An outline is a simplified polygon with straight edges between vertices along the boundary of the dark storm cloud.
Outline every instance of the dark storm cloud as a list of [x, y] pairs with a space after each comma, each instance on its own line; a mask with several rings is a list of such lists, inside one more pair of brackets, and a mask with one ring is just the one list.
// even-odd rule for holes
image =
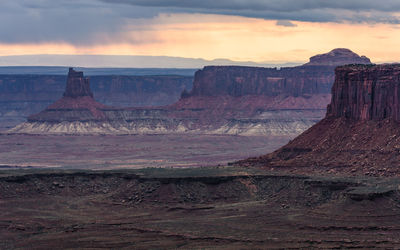
[[200, 1], [196, 0], [99, 0], [103, 2], [126, 4], [136, 6], [142, 6], [163, 8], [164, 11], [179, 12], [192, 12], [235, 15], [268, 19], [276, 19], [321, 22], [341, 22], [345, 21], [356, 22], [383, 23], [400, 23], [400, 19], [392, 13], [400, 11], [400, 0], [382, 0], [378, 1], [374, 0], [204, 0]]
[[297, 0], [217, 0], [219, 1], [211, 0], [205, 0], [201, 1], [195, 0], [118, 0], [101, 0], [105, 2], [118, 3], [127, 3], [140, 6], [165, 7], [197, 8], [210, 9], [234, 9], [241, 10], [245, 9], [260, 10], [283, 11], [292, 11], [329, 8], [336, 9], [359, 10], [372, 10], [393, 11], [393, 9], [400, 9], [400, 2], [397, 0], [382, 0], [378, 1], [374, 0]]
[[66, 42], [81, 45], [86, 45], [96, 43], [101, 39], [103, 43], [116, 38], [131, 18], [148, 18], [158, 14], [158, 12], [152, 8], [142, 7], [134, 7], [126, 8], [126, 6], [117, 5], [113, 5], [94, 0], [14, 0], [12, 1], [2, 1], [0, 11], [0, 42], [5, 43], [29, 43], [52, 42]]
[[346, 0], [226, 0], [92, 0], [0, 0], [0, 43], [20, 43], [65, 42], [77, 45], [87, 45], [120, 41], [132, 43], [145, 42], [152, 38], [130, 37], [123, 36], [127, 30], [144, 28], [140, 25], [134, 26], [136, 24], [146, 24], [151, 23], [149, 19], [145, 20], [139, 19], [154, 17], [161, 13], [200, 13], [233, 15], [278, 20], [277, 25], [291, 26], [290, 21], [335, 22], [342, 22], [346, 21], [355, 22], [380, 23], [400, 23], [399, 18], [393, 13], [400, 12], [400, 0], [394, 0]]

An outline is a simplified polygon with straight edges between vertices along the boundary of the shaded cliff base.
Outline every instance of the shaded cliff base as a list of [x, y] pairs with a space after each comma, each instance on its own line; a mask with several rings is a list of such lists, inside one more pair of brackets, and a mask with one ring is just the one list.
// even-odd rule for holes
[[343, 118], [336, 118], [330, 117], [324, 119], [299, 136], [278, 150], [270, 154], [237, 162], [237, 164], [244, 166], [256, 166], [268, 169], [272, 169], [295, 173], [302, 173], [306, 174], [317, 173], [325, 173], [355, 175], [364, 174], [374, 176], [400, 176], [400, 123], [389, 119], [378, 121], [373, 120], [365, 121], [359, 121]]
[[133, 248], [138, 249], [161, 248], [190, 248], [237, 249], [272, 248], [400, 248], [399, 221], [400, 208], [399, 179], [354, 178], [310, 177], [291, 175], [282, 175], [241, 168], [199, 169], [174, 170], [152, 169], [120, 172], [60, 171], [43, 170], [39, 171], [0, 171], [0, 195], [2, 203], [0, 207], [0, 248], [8, 249], [21, 248], [59, 249], [72, 248]]

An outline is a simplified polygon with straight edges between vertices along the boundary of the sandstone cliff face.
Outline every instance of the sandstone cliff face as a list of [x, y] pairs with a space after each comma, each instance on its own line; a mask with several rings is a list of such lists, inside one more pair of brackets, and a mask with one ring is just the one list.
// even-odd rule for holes
[[175, 102], [179, 99], [181, 92], [185, 89], [191, 89], [193, 82], [193, 76], [166, 75], [144, 76], [133, 76], [114, 75], [110, 76], [91, 76], [90, 79], [93, 92], [95, 96], [96, 100], [107, 105], [125, 107], [161, 106], [171, 104]]
[[[183, 118], [196, 118], [204, 124], [220, 123], [233, 128], [242, 128], [241, 131], [245, 131], [246, 124], [249, 131], [255, 131], [254, 127], [259, 127], [259, 131], [274, 131], [275, 135], [283, 134], [292, 136], [302, 131], [323, 118], [326, 108], [330, 101], [332, 84], [335, 78], [334, 68], [342, 63], [370, 63], [370, 60], [345, 49], [336, 49], [326, 54], [311, 58], [308, 64], [296, 67], [278, 69], [274, 68], [241, 67], [237, 66], [209, 66], [196, 72], [192, 91], [183, 93], [180, 100], [168, 108], [175, 111], [175, 116]], [[295, 118], [289, 114], [303, 112], [303, 116]], [[302, 128], [290, 130], [278, 128], [288, 127], [288, 123], [294, 128]], [[269, 116], [272, 110], [275, 117]], [[249, 120], [255, 126], [249, 126]], [[268, 121], [264, 117], [269, 117]]]
[[[171, 104], [178, 100], [181, 92], [185, 89], [191, 89], [193, 77], [185, 76], [164, 75], [156, 76], [135, 76], [113, 75], [106, 75], [96, 76], [90, 76], [90, 80], [91, 90], [98, 102], [113, 106], [128, 107], [157, 106]], [[49, 75], [24, 75], [0, 75], [0, 130], [10, 128], [20, 123], [24, 122], [29, 115], [37, 113], [41, 111], [59, 99], [65, 91], [65, 84], [67, 80], [67, 76]]]
[[[73, 128], [83, 127], [82, 131], [87, 131], [86, 127], [96, 127], [95, 131], [100, 131], [104, 129], [105, 133], [135, 133], [139, 132], [152, 133], [174, 133], [179, 132], [260, 135], [293, 136], [303, 131], [322, 118], [330, 99], [329, 93], [334, 77], [333, 66], [318, 66], [313, 65], [279, 69], [271, 68], [240, 67], [230, 66], [226, 67], [210, 66], [196, 72], [193, 91], [183, 93], [183, 98], [171, 105], [153, 108], [137, 108], [131, 109], [106, 107], [94, 101], [86, 87], [85, 82], [68, 80], [68, 83], [73, 82], [72, 89], [77, 91], [72, 96], [82, 95], [87, 99], [74, 103], [74, 97], [66, 97], [52, 105], [44, 112], [29, 118], [29, 122], [39, 122], [36, 127], [48, 131], [59, 131], [59, 124], [53, 127], [54, 123], [74, 122]], [[33, 128], [31, 123], [26, 128], [20, 127], [16, 131], [28, 131]], [[80, 73], [76, 78], [80, 79], [84, 77]], [[103, 121], [107, 121], [107, 127], [103, 126]], [[69, 129], [71, 124], [64, 124]], [[50, 120], [52, 124], [44, 124]], [[69, 78], [76, 76], [72, 73]], [[71, 87], [67, 86], [67, 92]]]
[[78, 72], [73, 70], [73, 68], [69, 68], [69, 72], [68, 73], [66, 89], [64, 93], [64, 97], [69, 97], [74, 98], [78, 97], [87, 96], [93, 97], [93, 93], [91, 92], [89, 83], [89, 79], [84, 77], [82, 72]]
[[400, 80], [400, 65], [380, 65], [372, 66], [350, 65], [337, 68], [336, 73], [336, 79], [332, 91], [332, 101], [329, 107], [325, 118], [283, 147], [273, 153], [263, 156], [243, 161], [239, 163], [245, 165], [284, 169], [292, 172], [307, 173], [311, 172], [349, 174], [355, 175], [362, 174], [378, 176], [400, 176], [400, 131], [399, 120], [400, 98], [399, 90]]
[[37, 114], [28, 117], [28, 122], [50, 122], [73, 121], [100, 120], [107, 119], [102, 110], [106, 108], [106, 106], [93, 100], [93, 93], [91, 92], [89, 80], [88, 78], [84, 78], [83, 72], [78, 72], [70, 68], [67, 79], [66, 89], [62, 98], [52, 104], [43, 111]]
[[[128, 134], [138, 134], [149, 133], [153, 134], [164, 133], [191, 133], [224, 134], [269, 135], [278, 135], [292, 136], [299, 133], [320, 119], [321, 112], [310, 111], [308, 119], [304, 119], [304, 113], [293, 110], [289, 111], [282, 116], [283, 112], [276, 114], [272, 111], [250, 109], [247, 103], [254, 103], [259, 106], [284, 108], [285, 104], [277, 102], [273, 97], [267, 100], [263, 98], [257, 101], [258, 96], [252, 96], [244, 103], [237, 102], [235, 107], [230, 104], [236, 101], [221, 97], [215, 102], [201, 108], [195, 103], [196, 108], [192, 108], [190, 102], [183, 108], [176, 108], [180, 106], [155, 107], [151, 108], [117, 108], [104, 105], [95, 101], [91, 94], [89, 80], [84, 80], [82, 72], [73, 72], [68, 75], [66, 91], [63, 97], [49, 106], [43, 111], [28, 118], [28, 122], [22, 124], [9, 131], [20, 133], [50, 134], [54, 133], [79, 134], [95, 133]], [[299, 101], [298, 106], [304, 108]], [[202, 104], [208, 101], [201, 100]], [[224, 105], [225, 102], [229, 104], [228, 106]], [[293, 103], [288, 106], [292, 107]]]
[[330, 66], [305, 66], [279, 69], [269, 68], [239, 67], [235, 66], [227, 67], [210, 66], [196, 72], [193, 88], [191, 92], [185, 93], [179, 101], [168, 107], [174, 111], [174, 116], [184, 119], [196, 118], [197, 122], [206, 127], [206, 124], [212, 125], [220, 133], [225, 133], [253, 135], [295, 136], [322, 119], [330, 99], [330, 90], [334, 77], [334, 69]]
[[366, 67], [359, 65], [358, 66], [340, 67], [336, 68], [336, 79], [332, 89], [332, 101], [329, 106], [327, 116], [350, 118], [356, 120], [380, 120], [390, 118], [396, 121], [400, 121], [400, 107], [399, 103], [400, 91], [400, 65], [382, 65]]
[[193, 96], [226, 96], [224, 95], [239, 97], [237, 96], [255, 95], [272, 96], [285, 95], [294, 97], [308, 95], [329, 93], [334, 79], [334, 68], [330, 66], [314, 66], [310, 67], [304, 66], [278, 69], [274, 68], [263, 68], [232, 66], [209, 66], [196, 72], [192, 91], [185, 96], [187, 98]]
[[316, 94], [330, 94], [331, 88], [335, 78], [334, 70], [336, 66], [348, 64], [371, 64], [371, 61], [365, 57], [361, 57], [349, 50], [345, 49], [336, 49], [326, 54], [319, 55], [310, 58], [310, 62], [302, 66], [277, 69], [278, 68], [263, 68], [251, 67], [229, 66], [209, 66], [196, 72], [192, 91], [181, 97], [188, 98], [194, 96], [223, 96], [227, 95], [236, 97], [250, 95], [275, 96], [281, 95], [297, 97], [300, 96], [308, 96]]

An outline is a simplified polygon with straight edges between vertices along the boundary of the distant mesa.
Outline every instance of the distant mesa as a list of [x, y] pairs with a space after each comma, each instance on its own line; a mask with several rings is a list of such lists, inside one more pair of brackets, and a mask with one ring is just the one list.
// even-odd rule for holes
[[208, 66], [196, 72], [192, 90], [183, 92], [180, 100], [173, 104], [167, 106], [123, 108], [110, 107], [95, 101], [90, 88], [89, 79], [85, 78], [82, 72], [75, 71], [71, 68], [68, 74], [66, 90], [63, 97], [43, 111], [29, 117], [27, 122], [9, 131], [15, 133], [79, 133], [135, 134], [182, 133], [230, 134], [251, 135], [296, 136], [323, 118], [331, 98], [330, 92], [334, 78], [334, 69], [339, 62], [354, 63], [370, 63], [369, 59], [360, 57], [348, 50], [336, 49], [324, 55], [320, 55], [325, 61], [324, 65], [307, 65], [283, 68], [270, 68], [235, 66]]
[[318, 55], [311, 57], [309, 62], [304, 65], [309, 66], [316, 66], [320, 65], [339, 66], [349, 64], [371, 64], [371, 63], [370, 59], [364, 56], [360, 56], [357, 54], [348, 49], [342, 48], [338, 48], [333, 50], [328, 53]]
[[338, 48], [331, 51], [325, 54], [317, 55], [310, 58], [310, 62], [302, 66], [282, 68], [279, 70], [275, 68], [244, 67], [242, 66], [208, 66], [196, 72], [192, 91], [184, 93], [185, 98], [192, 96], [218, 96], [225, 95], [234, 96], [257, 95], [263, 95], [276, 96], [284, 94], [292, 96], [297, 96], [326, 93], [329, 94], [334, 80], [334, 67], [349, 64], [371, 64], [370, 59], [364, 56], [360, 56], [348, 49], [342, 49]]
[[347, 174], [362, 174], [378, 176], [400, 176], [400, 65], [349, 65], [336, 68], [336, 77], [332, 91], [332, 99], [325, 118], [283, 147], [271, 154], [239, 162], [239, 164], [249, 166], [259, 166], [302, 173], [317, 172]]
[[192, 90], [183, 92], [180, 100], [170, 107], [175, 110], [181, 111], [180, 116], [185, 118], [196, 117], [203, 122], [208, 119], [210, 123], [223, 120], [219, 129], [220, 133], [231, 134], [254, 135], [275, 135], [296, 136], [323, 118], [331, 98], [331, 90], [335, 77], [334, 69], [339, 62], [355, 64], [362, 63], [370, 64], [370, 60], [358, 56], [349, 50], [336, 49], [326, 54], [326, 65], [306, 65], [294, 67], [278, 68], [243, 67], [237, 66], [208, 66], [196, 72]]
[[89, 79], [84, 77], [82, 72], [78, 72], [70, 68], [68, 74], [66, 88], [63, 97], [48, 107], [43, 111], [37, 114], [28, 117], [28, 122], [63, 122], [99, 120], [107, 119], [102, 109], [106, 109], [108, 107], [95, 101], [90, 86]]

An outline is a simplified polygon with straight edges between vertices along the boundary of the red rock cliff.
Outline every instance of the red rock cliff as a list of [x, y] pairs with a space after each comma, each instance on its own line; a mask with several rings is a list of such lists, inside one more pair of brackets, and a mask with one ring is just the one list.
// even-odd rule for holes
[[251, 95], [274, 96], [283, 95], [296, 97], [299, 96], [307, 96], [317, 94], [329, 94], [334, 80], [334, 68], [339, 65], [350, 64], [371, 64], [370, 60], [365, 57], [361, 57], [347, 49], [336, 49], [326, 54], [319, 55], [310, 58], [310, 62], [302, 66], [278, 69], [276, 68], [266, 68], [231, 66], [209, 66], [196, 72], [192, 91], [188, 93], [186, 91], [181, 98], [188, 98], [192, 96], [242, 96]]
[[361, 174], [379, 176], [400, 176], [400, 65], [349, 65], [336, 68], [336, 79], [332, 89], [332, 99], [325, 118], [275, 152], [260, 157], [248, 159], [238, 163], [249, 166], [262, 166], [267, 168], [282, 169], [292, 172], [303, 173], [317, 172], [334, 174], [335, 173], [356, 175]]
[[97, 102], [94, 99], [90, 88], [89, 79], [84, 77], [82, 72], [78, 72], [70, 68], [68, 75], [66, 89], [63, 97], [52, 104], [40, 113], [29, 116], [27, 121], [33, 122], [37, 121], [44, 122], [76, 121], [97, 120], [105, 119], [106, 117], [102, 109], [107, 108], [107, 106]]
[[356, 66], [338, 67], [336, 70], [336, 78], [332, 90], [332, 99], [331, 103], [328, 107], [327, 116], [350, 118], [356, 120], [380, 120], [390, 118], [396, 121], [400, 121], [400, 105], [399, 101], [400, 95], [400, 65], [384, 65], [370, 66], [354, 65]]
[[272, 68], [242, 67], [240, 66], [208, 66], [203, 69], [196, 72], [192, 91], [186, 95], [186, 97], [195, 96], [225, 96], [223, 95], [236, 96], [254, 95], [275, 96], [282, 95], [299, 96], [308, 94], [329, 93], [331, 85], [334, 79], [334, 74], [333, 67], [328, 66], [302, 67], [284, 68], [280, 69]]
[[70, 97], [74, 98], [84, 96], [88, 96], [93, 97], [93, 93], [92, 93], [90, 88], [89, 79], [84, 77], [82, 72], [78, 72], [73, 70], [73, 68], [69, 68], [69, 71], [67, 81], [66, 90], [64, 93], [64, 97]]

